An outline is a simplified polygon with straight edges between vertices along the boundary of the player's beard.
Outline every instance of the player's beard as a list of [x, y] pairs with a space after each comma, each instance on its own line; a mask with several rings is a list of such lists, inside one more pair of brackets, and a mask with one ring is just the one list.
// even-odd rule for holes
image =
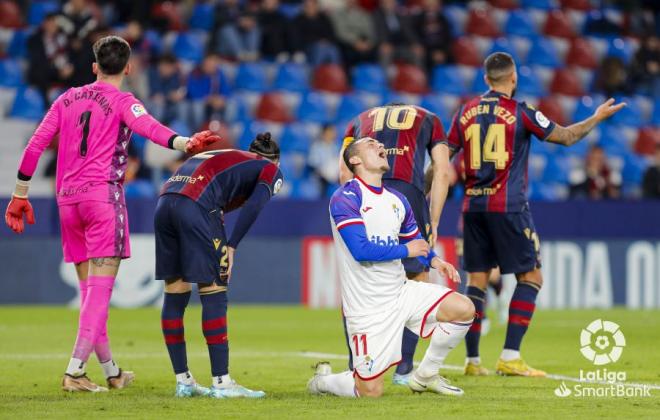
[[515, 88], [513, 89], [511, 94], [511, 98], [514, 98], [516, 93], [517, 87], [513, 87]]

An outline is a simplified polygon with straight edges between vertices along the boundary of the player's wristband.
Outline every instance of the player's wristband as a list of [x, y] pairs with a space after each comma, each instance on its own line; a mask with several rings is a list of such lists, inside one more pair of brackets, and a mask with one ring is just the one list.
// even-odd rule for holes
[[186, 151], [186, 145], [189, 140], [189, 138], [176, 135], [175, 135], [170, 138], [168, 142], [168, 146], [172, 149], [178, 150], [184, 152]]
[[13, 194], [13, 196], [18, 198], [27, 199], [28, 195], [29, 186], [31, 181], [27, 180], [16, 179], [16, 183], [15, 188]]

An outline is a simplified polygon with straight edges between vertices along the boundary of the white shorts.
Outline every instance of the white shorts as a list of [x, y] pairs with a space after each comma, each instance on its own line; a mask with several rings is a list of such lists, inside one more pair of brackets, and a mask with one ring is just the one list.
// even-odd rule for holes
[[363, 380], [369, 380], [377, 378], [394, 365], [398, 364], [401, 360], [401, 349], [404, 326], [408, 328], [422, 338], [429, 338], [438, 323], [435, 316], [438, 306], [442, 300], [453, 291], [448, 288], [440, 285], [408, 280], [404, 285], [401, 294], [393, 309], [374, 315], [346, 317], [347, 329], [354, 367], [354, 375]]

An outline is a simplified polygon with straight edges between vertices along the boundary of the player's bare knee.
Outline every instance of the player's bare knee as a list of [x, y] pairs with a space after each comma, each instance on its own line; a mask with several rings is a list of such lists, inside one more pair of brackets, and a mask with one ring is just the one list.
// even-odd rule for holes
[[481, 289], [486, 290], [488, 284], [488, 280], [491, 272], [476, 272], [474, 273], [468, 273], [468, 286], [477, 287]]
[[541, 269], [539, 268], [529, 272], [517, 274], [516, 277], [519, 282], [523, 282], [530, 283], [536, 286], [540, 289], [543, 284], [543, 278]]
[[475, 311], [474, 305], [470, 299], [463, 295], [458, 293], [451, 293], [441, 304], [436, 314], [436, 319], [440, 322], [450, 322], [454, 321], [465, 322], [469, 322], [474, 319]]
[[169, 279], [171, 280], [166, 280], [165, 285], [165, 292], [175, 294], [181, 293], [185, 293], [190, 292], [192, 288], [191, 284], [185, 282], [181, 279]]
[[198, 285], [198, 289], [200, 294], [208, 294], [220, 292], [225, 291], [227, 290], [226, 286], [220, 286], [214, 283], [209, 283], [211, 284], [200, 284]]

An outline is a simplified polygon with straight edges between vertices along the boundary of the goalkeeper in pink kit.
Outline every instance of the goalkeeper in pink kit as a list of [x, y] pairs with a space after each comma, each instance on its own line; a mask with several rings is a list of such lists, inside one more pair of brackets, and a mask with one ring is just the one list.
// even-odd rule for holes
[[128, 222], [123, 186], [128, 154], [128, 145], [133, 131], [162, 146], [190, 153], [196, 153], [219, 138], [208, 131], [198, 133], [190, 138], [180, 136], [151, 117], [140, 102], [130, 93], [118, 90], [123, 78], [130, 70], [128, 63], [131, 51], [128, 43], [120, 37], [108, 36], [97, 41], [93, 47], [95, 58], [92, 71], [98, 76], [95, 83], [67, 90], [54, 102], [25, 149], [19, 167], [15, 190], [5, 215], [6, 224], [18, 234], [24, 231], [23, 214], [29, 224], [35, 224], [34, 214], [27, 197], [30, 181], [42, 153], [56, 135], [60, 137], [57, 163], [56, 190], [61, 226], [64, 260], [75, 264], [80, 286], [81, 306], [78, 331], [73, 353], [62, 382], [64, 391], [79, 391], [100, 392], [108, 389], [92, 382], [86, 375], [86, 363], [91, 353], [95, 352], [101, 364], [110, 388], [122, 388], [131, 383], [134, 377], [132, 372], [122, 371], [112, 359], [106, 327], [112, 290], [121, 259], [130, 257]]

